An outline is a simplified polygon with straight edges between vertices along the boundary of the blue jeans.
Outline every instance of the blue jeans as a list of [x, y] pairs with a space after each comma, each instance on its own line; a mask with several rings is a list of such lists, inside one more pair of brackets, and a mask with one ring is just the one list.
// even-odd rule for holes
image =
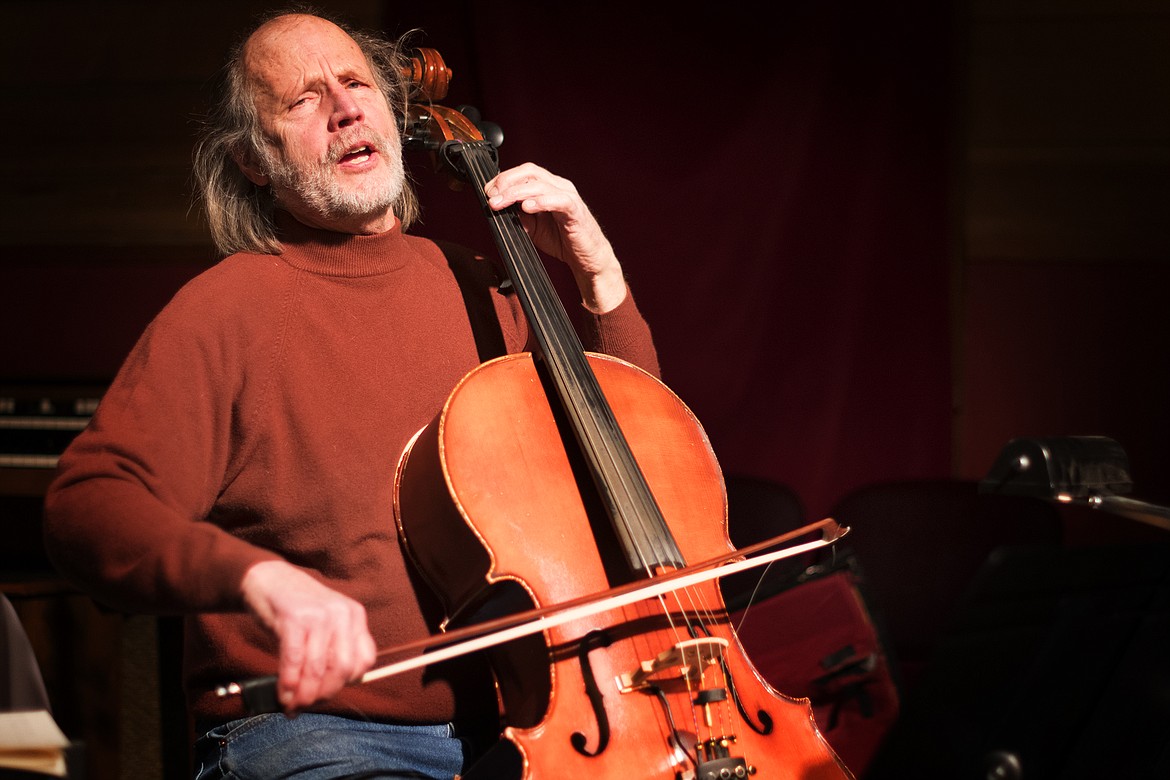
[[266, 714], [230, 722], [213, 729], [197, 740], [194, 749], [196, 780], [275, 780], [280, 777], [300, 780], [335, 780], [339, 778], [428, 778], [449, 780], [462, 771], [469, 748], [450, 725], [396, 725], [365, 722], [326, 714], [303, 713], [291, 719], [281, 714]]

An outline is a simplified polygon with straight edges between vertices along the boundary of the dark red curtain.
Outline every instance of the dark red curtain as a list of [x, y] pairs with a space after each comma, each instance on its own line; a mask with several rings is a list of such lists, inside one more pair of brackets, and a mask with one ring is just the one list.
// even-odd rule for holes
[[[869, 481], [950, 474], [951, 389], [947, 191], [951, 32], [948, 4], [930, 1], [873, 3], [829, 1], [741, 8], [739, 4], [448, 3], [435, 11], [388, 3], [385, 28], [390, 34], [421, 28], [416, 44], [438, 48], [455, 74], [447, 103], [473, 105], [504, 128], [501, 166], [532, 160], [575, 182], [616, 245], [641, 306], [655, 330], [666, 382], [693, 409], [708, 432], [725, 472], [774, 480], [794, 488], [812, 516], [821, 516], [846, 492]], [[433, 176], [418, 174], [426, 211], [420, 231], [488, 248], [491, 240], [470, 194], [451, 193]]]
[[[739, 4], [452, 2], [438, 4], [385, 3], [382, 29], [393, 36], [417, 28], [416, 44], [438, 48], [455, 74], [448, 105], [469, 104], [503, 127], [502, 165], [532, 160], [576, 182], [614, 242], [641, 306], [654, 328], [667, 384], [692, 408], [707, 431], [725, 472], [780, 482], [797, 491], [810, 516], [822, 516], [845, 493], [870, 481], [950, 474], [951, 386], [947, 180], [952, 38], [949, 4], [928, 0], [796, 0], [748, 9]], [[118, 248], [61, 253], [48, 265], [41, 251], [10, 259], [0, 294], [0, 316], [36, 339], [14, 339], [3, 359], [5, 377], [109, 377], [147, 321], [181, 283], [208, 263], [202, 250], [176, 254]], [[491, 250], [490, 235], [472, 194], [452, 192], [417, 159], [414, 166], [426, 212], [419, 231]], [[78, 336], [79, 323], [101, 323], [100, 338]], [[115, 297], [89, 294], [114, 284], [128, 286]]]

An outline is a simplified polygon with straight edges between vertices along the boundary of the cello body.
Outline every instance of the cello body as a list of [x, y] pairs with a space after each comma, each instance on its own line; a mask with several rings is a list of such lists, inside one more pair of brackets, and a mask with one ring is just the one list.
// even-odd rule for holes
[[[563, 625], [490, 651], [505, 726], [499, 743], [469, 777], [686, 779], [690, 778], [848, 778], [849, 773], [817, 730], [808, 699], [792, 699], [773, 689], [753, 667], [735, 635], [716, 583], [710, 580], [671, 598], [651, 599]], [[607, 550], [616, 544], [600, 502], [545, 385], [540, 363], [526, 353], [496, 358], [468, 374], [453, 391], [438, 416], [418, 434], [402, 458], [395, 478], [396, 518], [409, 556], [444, 603], [452, 625], [505, 611], [564, 602], [643, 576]], [[618, 359], [588, 354], [588, 361], [685, 558], [701, 561], [732, 550], [726, 530], [726, 500], [721, 473], [706, 434], [681, 400], [655, 378]]]
[[[446, 609], [445, 629], [466, 627], [504, 615], [575, 602], [733, 552], [727, 533], [725, 488], [710, 442], [690, 410], [660, 381], [622, 360], [584, 352], [539, 256], [521, 225], [516, 207], [489, 209], [484, 187], [498, 171], [495, 147], [465, 113], [428, 103], [445, 95], [449, 72], [434, 53], [420, 58], [414, 74], [426, 102], [412, 103], [403, 138], [407, 146], [423, 149], [473, 187], [490, 220], [500, 257], [529, 323], [533, 352], [495, 358], [470, 372], [456, 386], [435, 418], [416, 435], [400, 459], [394, 482], [395, 519], [406, 553]], [[716, 583], [710, 580], [556, 623], [488, 650], [504, 726], [499, 740], [466, 779], [730, 780], [734, 778], [833, 780], [852, 777], [816, 728], [810, 702], [774, 691], [753, 666], [740, 646]]]

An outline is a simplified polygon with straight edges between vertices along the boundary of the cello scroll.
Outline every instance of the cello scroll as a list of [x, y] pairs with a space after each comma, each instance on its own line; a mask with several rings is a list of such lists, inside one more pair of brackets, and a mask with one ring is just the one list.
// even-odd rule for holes
[[447, 67], [440, 54], [434, 49], [420, 48], [413, 52], [410, 66], [402, 72], [411, 85], [411, 95], [416, 99], [411, 101], [403, 121], [403, 144], [405, 149], [431, 152], [435, 169], [459, 170], [458, 164], [442, 157], [445, 144], [486, 141], [494, 151], [503, 143], [503, 130], [496, 124], [483, 121], [477, 109], [466, 105], [453, 108], [436, 103], [446, 97], [453, 72]]

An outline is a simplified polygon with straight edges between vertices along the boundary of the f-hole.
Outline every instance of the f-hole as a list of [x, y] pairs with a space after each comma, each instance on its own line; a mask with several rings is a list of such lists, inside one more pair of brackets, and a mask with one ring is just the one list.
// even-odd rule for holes
[[592, 753], [586, 748], [587, 737], [579, 731], [572, 734], [570, 738], [571, 745], [579, 754], [590, 757], [597, 757], [607, 748], [610, 737], [610, 731], [602, 694], [598, 686], [589, 661], [589, 654], [592, 650], [608, 647], [612, 640], [604, 631], [595, 630], [583, 637], [580, 643], [579, 658], [586, 694], [594, 713], [598, 729], [598, 746]]

